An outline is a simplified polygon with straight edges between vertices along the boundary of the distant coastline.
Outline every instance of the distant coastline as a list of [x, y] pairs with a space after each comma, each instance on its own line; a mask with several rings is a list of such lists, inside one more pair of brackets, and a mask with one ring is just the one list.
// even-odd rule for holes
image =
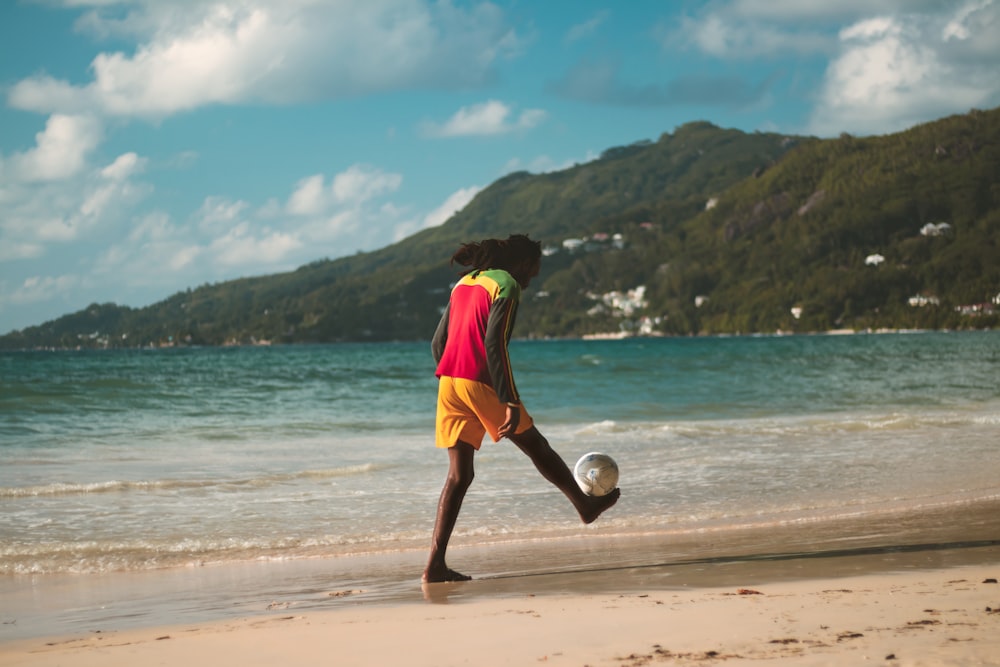
[[[556, 340], [607, 341], [641, 339], [661, 339], [761, 337], [894, 335], [934, 333], [957, 333], [979, 331], [997, 331], [995, 327], [955, 329], [903, 328], [882, 328], [874, 329], [836, 329], [813, 331], [738, 332], [733, 333], [717, 332], [686, 335], [661, 333], [597, 332], [576, 336], [515, 336], [514, 340], [523, 341]], [[74, 351], [153, 350], [219, 348], [249, 348], [338, 344], [421, 343], [424, 339], [394, 341], [352, 340], [343, 340], [324, 342], [309, 341], [295, 342], [276, 342], [269, 340], [259, 340], [243, 342], [231, 341], [216, 345], [208, 344], [170, 343], [135, 346], [103, 346], [97, 345], [47, 346], [0, 348], [0, 352], [57, 352]]]

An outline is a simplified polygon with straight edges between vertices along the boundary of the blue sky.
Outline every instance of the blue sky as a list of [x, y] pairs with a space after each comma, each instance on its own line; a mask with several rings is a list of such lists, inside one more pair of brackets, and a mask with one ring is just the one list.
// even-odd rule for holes
[[0, 333], [42, 323], [99, 301], [140, 307], [205, 283], [290, 270], [309, 262], [376, 249], [443, 222], [493, 181], [514, 170], [548, 172], [592, 160], [607, 148], [658, 137], [691, 120], [706, 120], [723, 127], [822, 136], [884, 134], [955, 113], [997, 107], [1000, 96], [1000, 0], [807, 0], [611, 1], [253, 0], [10, 0], [0, 8]]

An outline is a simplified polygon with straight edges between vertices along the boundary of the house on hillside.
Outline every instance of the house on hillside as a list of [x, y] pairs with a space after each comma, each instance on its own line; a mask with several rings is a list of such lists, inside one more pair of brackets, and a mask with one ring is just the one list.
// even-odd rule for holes
[[995, 307], [993, 303], [986, 302], [984, 303], [961, 305], [955, 307], [955, 311], [964, 316], [976, 317], [976, 316], [993, 314], [995, 311]]
[[615, 290], [603, 294], [589, 293], [585, 295], [590, 299], [598, 302], [595, 306], [588, 310], [589, 315], [595, 315], [609, 312], [619, 315], [630, 316], [639, 310], [649, 306], [645, 296], [646, 288], [643, 284], [633, 289], [622, 292]]
[[930, 305], [939, 305], [940, 301], [939, 298], [933, 295], [916, 295], [908, 298], [908, 304], [912, 307], [924, 307]]
[[[606, 251], [609, 247], [620, 250], [625, 247], [625, 240], [623, 235], [619, 233], [611, 234], [604, 232], [597, 232], [588, 237], [578, 238], [570, 238], [562, 241], [562, 247], [571, 254], [582, 250], [586, 252]], [[553, 248], [550, 254], [554, 254], [558, 249]]]
[[928, 223], [923, 226], [920, 231], [921, 235], [931, 237], [942, 236], [951, 230], [951, 224], [944, 222], [938, 223]]
[[868, 266], [877, 266], [885, 261], [885, 257], [878, 253], [869, 255], [865, 259], [865, 264]]

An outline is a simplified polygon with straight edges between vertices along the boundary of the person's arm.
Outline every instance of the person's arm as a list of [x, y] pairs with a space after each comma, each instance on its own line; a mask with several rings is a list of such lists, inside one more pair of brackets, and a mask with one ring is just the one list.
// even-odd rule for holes
[[443, 354], [447, 340], [449, 322], [450, 304], [446, 305], [441, 318], [433, 336], [431, 344], [432, 353], [435, 363], [439, 363]]
[[494, 390], [501, 401], [509, 406], [520, 406], [520, 398], [514, 380], [508, 347], [518, 307], [518, 299], [513, 297], [501, 297], [494, 300], [489, 313], [485, 337], [485, 348], [488, 366]]
[[504, 423], [498, 429], [498, 434], [499, 438], [509, 437], [515, 434], [520, 421], [520, 407], [508, 404], [506, 408], [506, 414]]

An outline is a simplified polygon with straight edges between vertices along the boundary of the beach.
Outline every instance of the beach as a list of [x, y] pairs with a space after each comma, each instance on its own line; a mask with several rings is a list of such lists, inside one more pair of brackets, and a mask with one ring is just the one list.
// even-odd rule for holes
[[462, 583], [420, 585], [424, 550], [99, 574], [18, 576], [16, 585], [1, 592], [0, 667], [123, 667], [135, 665], [305, 665], [331, 662], [347, 665], [546, 665], [605, 666], [747, 664], [778, 665], [1000, 665], [1000, 508], [995, 502], [937, 512], [862, 518], [815, 526], [800, 523], [703, 531], [696, 534], [595, 535], [554, 540], [516, 540], [486, 544], [467, 541], [450, 550], [450, 562], [476, 578]]
[[470, 583], [420, 586], [447, 456], [433, 447], [434, 376], [425, 344], [391, 344], [0, 355], [0, 665], [109, 665], [256, 664], [435, 665], [855, 664], [944, 665], [997, 664], [1000, 555], [1000, 459], [996, 452], [999, 406], [1000, 338], [989, 332], [911, 335], [521, 342], [514, 346], [531, 414], [568, 465], [589, 450], [611, 453], [621, 469], [622, 498], [600, 521], [584, 526], [570, 505], [510, 443], [486, 444], [477, 456], [476, 474], [449, 549], [448, 565], [475, 578]]
[[844, 555], [680, 565], [656, 573], [637, 568], [531, 576], [486, 578], [465, 583], [422, 586], [412, 581], [413, 598], [378, 604], [352, 604], [349, 599], [364, 592], [345, 589], [314, 592], [314, 599], [327, 598], [328, 609], [290, 604], [252, 615], [199, 623], [171, 623], [121, 630], [106, 624], [68, 635], [0, 642], [0, 665], [26, 667], [110, 667], [209, 664], [251, 666], [327, 664], [358, 665], [569, 665], [612, 666], [717, 664], [816, 665], [997, 665], [1000, 655], [1000, 546], [887, 550]]

